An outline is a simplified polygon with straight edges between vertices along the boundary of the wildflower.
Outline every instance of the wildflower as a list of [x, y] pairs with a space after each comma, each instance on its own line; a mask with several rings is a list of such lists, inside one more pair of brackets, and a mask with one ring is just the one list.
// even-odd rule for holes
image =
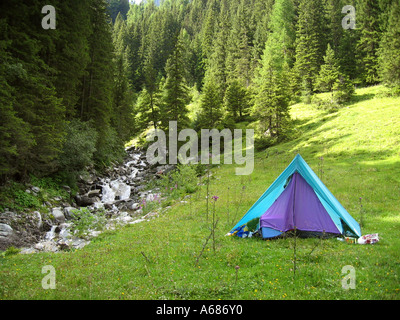
[[219, 197], [215, 195], [211, 198], [215, 201], [218, 201], [216, 200], [220, 198]]

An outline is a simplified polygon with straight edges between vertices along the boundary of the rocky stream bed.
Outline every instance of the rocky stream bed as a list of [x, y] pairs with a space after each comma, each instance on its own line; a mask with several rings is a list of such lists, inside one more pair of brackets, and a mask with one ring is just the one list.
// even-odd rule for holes
[[[50, 203], [46, 204], [48, 213], [42, 213], [38, 211], [20, 213], [7, 210], [0, 213], [0, 251], [12, 246], [20, 249], [23, 254], [48, 251], [53, 252], [82, 248], [91, 242], [90, 240], [106, 230], [111, 230], [129, 224], [139, 223], [154, 217], [159, 213], [153, 212], [144, 213], [141, 207], [144, 201], [149, 202], [160, 197], [159, 189], [146, 190], [146, 184], [151, 179], [158, 178], [175, 168], [169, 165], [161, 166], [150, 166], [146, 161], [145, 151], [131, 147], [126, 150], [126, 157], [122, 163], [105, 171], [100, 177], [93, 170], [86, 176], [81, 178], [78, 185], [80, 190], [77, 195], [71, 196], [72, 200], [68, 203], [59, 198], [57, 207], [49, 207]], [[76, 222], [81, 216], [86, 214], [104, 219], [101, 230], [87, 230], [84, 236], [77, 236]], [[36, 194], [40, 192], [40, 188], [31, 185], [25, 192]], [[69, 187], [63, 187], [70, 193]]]

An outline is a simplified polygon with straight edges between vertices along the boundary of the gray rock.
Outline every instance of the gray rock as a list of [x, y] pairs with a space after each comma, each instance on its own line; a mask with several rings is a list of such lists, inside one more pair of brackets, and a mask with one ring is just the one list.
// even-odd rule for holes
[[8, 225], [3, 223], [0, 223], [0, 238], [7, 238], [11, 237], [14, 233], [12, 227]]
[[93, 190], [92, 190], [88, 192], [86, 196], [90, 198], [93, 197], [97, 196], [98, 198], [99, 194], [100, 196], [101, 190], [97, 189]]
[[34, 215], [36, 215], [37, 222], [36, 223], [37, 228], [40, 229], [42, 228], [43, 224], [41, 213], [38, 211], [33, 212]]
[[40, 188], [38, 187], [33, 186], [32, 188], [31, 186], [31, 190], [35, 193], [39, 193], [40, 192]]
[[69, 186], [65, 185], [63, 185], [62, 188], [64, 189], [69, 193], [71, 193], [71, 188]]
[[33, 247], [33, 248], [39, 251], [52, 252], [56, 252], [58, 251], [58, 247], [57, 246], [54, 242], [50, 241], [43, 241], [38, 243]]
[[139, 209], [139, 205], [140, 207], [139, 203], [133, 202], [132, 202], [128, 204], [127, 207], [129, 210], [134, 210], [132, 211]]
[[75, 200], [78, 206], [82, 207], [86, 207], [92, 205], [96, 202], [97, 198], [98, 197], [90, 198], [86, 196], [82, 196], [78, 195], [75, 198]]
[[62, 208], [53, 208], [52, 210], [52, 214], [54, 218], [57, 223], [64, 223], [65, 221], [65, 217], [61, 209]]
[[73, 211], [77, 209], [73, 207], [65, 207], [64, 210], [64, 215], [67, 220], [70, 220], [75, 218], [74, 212]]

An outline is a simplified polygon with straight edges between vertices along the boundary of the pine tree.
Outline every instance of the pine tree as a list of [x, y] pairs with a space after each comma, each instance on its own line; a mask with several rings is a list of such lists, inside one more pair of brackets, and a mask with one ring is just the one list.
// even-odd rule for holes
[[127, 15], [130, 7], [129, 4], [129, 0], [107, 0], [108, 4], [108, 12], [110, 15], [113, 23], [115, 22], [118, 15], [120, 14], [123, 19], [125, 20], [127, 19]]
[[266, 46], [264, 53], [261, 67], [258, 72], [256, 83], [254, 102], [252, 114], [258, 121], [258, 130], [261, 135], [279, 139], [283, 137], [288, 127], [289, 120], [290, 118], [288, 109], [289, 105], [289, 91], [287, 85], [288, 81], [289, 67], [285, 61], [279, 71], [274, 62], [273, 57], [269, 55], [269, 51]]
[[230, 26], [227, 8], [223, 5], [219, 18], [219, 27], [213, 42], [213, 49], [212, 53], [207, 61], [207, 65], [206, 65], [208, 77], [213, 77], [218, 86], [221, 96], [224, 96], [227, 84], [228, 73], [226, 64], [228, 51], [226, 38], [228, 38]]
[[[15, 98], [14, 88], [8, 84], [7, 79], [12, 80], [12, 78], [18, 75], [18, 65], [12, 66], [9, 55], [6, 52], [6, 48], [10, 43], [0, 39], [0, 128], [0, 182], [4, 182], [5, 178], [16, 174], [24, 163], [21, 163], [21, 158], [33, 144], [33, 137], [28, 128], [28, 124], [18, 117], [13, 107]], [[5, 20], [0, 20], [0, 29], [2, 33], [5, 32]]]
[[111, 120], [111, 124], [116, 130], [121, 141], [126, 141], [130, 139], [134, 132], [133, 102], [131, 88], [128, 79], [128, 73], [129, 65], [127, 57], [127, 43], [126, 38], [127, 36], [126, 23], [119, 14], [116, 19], [113, 32], [113, 41], [115, 50], [114, 55], [114, 74], [113, 97], [113, 108]]
[[291, 62], [291, 54], [290, 54], [294, 39], [293, 23], [294, 15], [294, 8], [291, 0], [278, 0], [274, 5], [271, 15], [270, 28], [271, 32], [265, 45], [260, 68], [257, 73], [253, 114], [259, 121], [259, 130], [263, 136], [268, 132], [269, 136], [281, 138], [287, 127], [289, 116], [288, 110], [289, 98], [289, 92], [287, 88], [289, 69], [289, 65]]
[[50, 54], [56, 40], [59, 35], [57, 31], [53, 30], [41, 36], [43, 30], [41, 26], [40, 19], [35, 13], [41, 10], [40, 4], [36, 2], [19, 4], [13, 2], [1, 5], [0, 12], [6, 16], [7, 25], [2, 27], [3, 31], [0, 40], [4, 41], [6, 51], [5, 56], [6, 64], [3, 70], [5, 74], [5, 80], [4, 85], [10, 89], [8, 93], [10, 100], [5, 110], [7, 117], [16, 124], [15, 131], [23, 123], [27, 126], [21, 131], [21, 135], [10, 132], [21, 141], [26, 139], [27, 147], [20, 148], [17, 159], [14, 164], [16, 173], [21, 177], [26, 177], [28, 173], [45, 174], [54, 172], [57, 168], [57, 161], [62, 149], [65, 132], [65, 107], [57, 96], [53, 81], [57, 71], [47, 64]]
[[359, 28], [360, 38], [357, 44], [357, 67], [360, 82], [366, 84], [375, 84], [379, 82], [378, 69], [378, 53], [381, 34], [380, 16], [381, 12], [379, 4], [376, 0], [363, 0], [365, 1], [360, 1], [357, 10], [357, 30]]
[[390, 10], [387, 29], [383, 36], [379, 53], [380, 63], [380, 72], [381, 78], [384, 84], [393, 89], [393, 92], [398, 95], [400, 94], [400, 54], [399, 56], [400, 48], [400, 5], [398, 1], [393, 1]]
[[[161, 118], [160, 111], [160, 106], [161, 100], [160, 91], [158, 90], [150, 93], [145, 87], [140, 94], [137, 100], [135, 110], [137, 122], [136, 125], [139, 132], [146, 130], [151, 125], [154, 129], [158, 129], [160, 118]], [[162, 81], [160, 85], [162, 88]]]
[[338, 79], [340, 74], [339, 67], [334, 51], [328, 43], [327, 51], [324, 59], [325, 63], [321, 67], [319, 74], [316, 80], [315, 85], [316, 89], [322, 92], [327, 92], [332, 91], [333, 86]]
[[167, 75], [162, 95], [161, 116], [161, 127], [164, 131], [168, 130], [170, 121], [178, 121], [178, 130], [186, 128], [189, 124], [188, 112], [187, 105], [190, 101], [189, 89], [188, 88], [184, 77], [185, 73], [184, 67], [183, 54], [184, 49], [181, 34], [178, 38], [176, 48], [169, 58], [166, 65], [166, 71]]
[[253, 14], [255, 17], [256, 25], [254, 34], [253, 47], [253, 58], [254, 58], [253, 62], [254, 66], [253, 68], [258, 66], [257, 62], [261, 59], [270, 30], [269, 29], [270, 17], [271, 13], [275, 0], [256, 0], [254, 6], [254, 10]]
[[295, 10], [293, 0], [277, 0], [274, 5], [271, 14], [269, 25], [270, 34], [268, 36], [265, 49], [269, 51], [267, 54], [273, 58], [275, 66], [280, 72], [285, 62], [291, 67], [294, 62], [294, 46], [296, 34], [295, 33], [295, 27], [294, 23], [295, 17]]
[[243, 120], [243, 119], [246, 114], [248, 110], [250, 101], [249, 100], [249, 95], [246, 88], [237, 80], [233, 80], [229, 82], [224, 99], [224, 106], [228, 113], [228, 116], [232, 118], [236, 122]]
[[250, 65], [251, 55], [249, 29], [247, 25], [246, 12], [246, 4], [240, 1], [233, 17], [231, 31], [227, 39], [226, 67], [227, 81], [230, 81], [236, 79], [241, 82], [247, 87], [250, 85], [251, 75], [251, 63]]
[[222, 101], [220, 91], [216, 82], [214, 78], [206, 74], [205, 82], [201, 96], [200, 105], [200, 112], [198, 116], [197, 123], [198, 129], [210, 129], [217, 128], [221, 122], [222, 118]]
[[299, 16], [297, 25], [296, 52], [295, 71], [301, 80], [301, 86], [306, 96], [311, 94], [314, 90], [314, 83], [319, 71], [320, 66], [323, 62], [323, 58], [326, 46], [325, 47], [324, 32], [324, 19], [322, 0], [301, 0], [299, 6]]
[[110, 124], [113, 116], [113, 93], [114, 79], [113, 75], [114, 71], [113, 56], [114, 48], [112, 38], [112, 26], [109, 21], [104, 2], [95, 0], [91, 8], [91, 14], [92, 32], [88, 38], [90, 61], [87, 68], [87, 74], [83, 80], [83, 87], [80, 114], [80, 119], [84, 121], [91, 121], [98, 134], [98, 138], [96, 146], [97, 151], [94, 156], [94, 160], [100, 164], [107, 164], [120, 156], [123, 149], [123, 142], [119, 139], [117, 130]]
[[339, 103], [343, 103], [348, 101], [351, 97], [354, 91], [354, 87], [348, 75], [342, 73], [334, 52], [329, 43], [327, 49], [324, 59], [325, 63], [321, 67], [319, 75], [316, 80], [316, 84], [315, 85], [316, 89], [322, 92], [329, 92], [333, 91], [333, 98], [334, 102]]
[[88, 37], [91, 33], [90, 6], [92, 1], [88, 0], [71, 2], [61, 1], [56, 5], [57, 11], [57, 37], [54, 43], [54, 48], [47, 46], [51, 51], [46, 54], [48, 58], [47, 63], [53, 68], [57, 70], [53, 83], [54, 83], [58, 97], [62, 99], [62, 102], [66, 109], [66, 117], [68, 121], [80, 114], [78, 104], [82, 91], [82, 81], [87, 67], [90, 60], [89, 51]]

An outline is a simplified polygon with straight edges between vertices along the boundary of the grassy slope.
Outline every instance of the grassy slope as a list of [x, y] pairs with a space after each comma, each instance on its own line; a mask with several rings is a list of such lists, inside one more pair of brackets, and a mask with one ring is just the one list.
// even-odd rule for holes
[[[218, 195], [219, 199], [215, 204], [216, 216], [220, 219], [216, 235], [216, 252], [210, 240], [196, 266], [196, 260], [210, 231], [212, 204], [208, 222], [205, 213], [205, 186], [187, 203], [180, 203], [155, 220], [127, 227], [120, 231], [103, 234], [81, 251], [53, 254], [17, 255], [0, 258], [0, 299], [243, 299], [399, 299], [400, 227], [399, 199], [400, 191], [400, 98], [379, 98], [382, 86], [356, 90], [355, 101], [335, 114], [326, 114], [309, 106], [300, 104], [293, 106], [292, 113], [296, 121], [297, 139], [256, 154], [254, 174], [244, 177], [234, 176], [234, 165], [215, 169], [209, 195]], [[371, 246], [351, 245], [335, 240], [302, 239], [297, 241], [297, 267], [295, 279], [293, 271], [293, 239], [270, 241], [233, 238], [224, 236], [291, 161], [298, 151], [318, 174], [319, 157], [323, 156], [323, 181], [354, 218], [360, 220], [360, 196], [363, 204], [363, 234], [379, 232], [381, 239], [379, 243]], [[40, 286], [44, 275], [40, 272], [45, 264], [56, 267], [57, 290], [45, 290]], [[347, 291], [341, 288], [342, 268], [348, 264], [356, 269], [356, 289]], [[236, 274], [235, 266], [240, 267]]]

